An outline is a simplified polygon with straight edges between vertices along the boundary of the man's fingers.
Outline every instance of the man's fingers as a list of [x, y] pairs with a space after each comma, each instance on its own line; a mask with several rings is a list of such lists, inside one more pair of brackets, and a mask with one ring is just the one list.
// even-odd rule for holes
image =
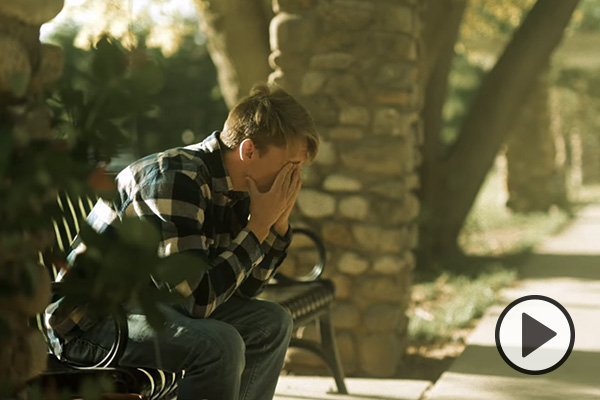
[[274, 182], [272, 186], [274, 188], [285, 188], [285, 184], [289, 184], [290, 176], [293, 170], [294, 164], [289, 163], [285, 165], [284, 165], [276, 177]]
[[301, 182], [301, 171], [299, 167], [295, 166], [290, 177], [290, 185], [288, 189], [288, 194], [290, 194], [294, 193], [297, 189], [298, 183]]

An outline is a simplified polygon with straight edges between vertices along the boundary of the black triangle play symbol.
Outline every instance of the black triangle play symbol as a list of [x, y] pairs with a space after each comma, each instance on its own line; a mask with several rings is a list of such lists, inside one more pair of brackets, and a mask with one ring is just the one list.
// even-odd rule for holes
[[522, 315], [522, 357], [526, 357], [534, 351], [556, 336], [558, 334], [552, 330], [533, 318], [524, 312]]

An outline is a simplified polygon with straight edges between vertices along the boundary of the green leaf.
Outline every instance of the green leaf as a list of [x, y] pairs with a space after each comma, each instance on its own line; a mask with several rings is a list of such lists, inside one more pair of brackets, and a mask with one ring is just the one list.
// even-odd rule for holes
[[134, 112], [133, 101], [132, 97], [130, 93], [120, 88], [117, 89], [120, 89], [109, 92], [107, 99], [99, 113], [98, 119], [113, 119], [122, 118], [130, 115]]
[[184, 281], [192, 283], [200, 280], [210, 265], [208, 259], [198, 254], [193, 254], [185, 253], [176, 253], [161, 260], [156, 270], [156, 278], [160, 281], [166, 282], [173, 287]]
[[127, 62], [124, 50], [119, 46], [117, 41], [107, 35], [103, 35], [96, 45], [96, 49], [92, 63], [93, 76], [101, 82], [106, 83], [117, 80], [123, 76], [126, 70]]
[[151, 61], [147, 61], [133, 69], [131, 79], [133, 89], [137, 94], [139, 96], [143, 96], [149, 94], [156, 94], [161, 90], [164, 84], [164, 75], [160, 67], [155, 63]]
[[136, 218], [123, 218], [122, 225], [119, 229], [119, 233], [124, 243], [152, 251], [156, 252], [161, 236], [157, 229], [148, 221]]
[[80, 229], [79, 234], [86, 245], [88, 247], [87, 254], [91, 254], [89, 250], [96, 249], [102, 253], [107, 253], [111, 247], [111, 243], [114, 239], [109, 237], [105, 234], [101, 234], [97, 232], [87, 223], [82, 223]]
[[164, 316], [158, 307], [157, 302], [153, 295], [157, 291], [150, 290], [139, 292], [138, 299], [143, 312], [146, 316], [148, 323], [154, 331], [159, 332], [164, 328], [165, 318]]

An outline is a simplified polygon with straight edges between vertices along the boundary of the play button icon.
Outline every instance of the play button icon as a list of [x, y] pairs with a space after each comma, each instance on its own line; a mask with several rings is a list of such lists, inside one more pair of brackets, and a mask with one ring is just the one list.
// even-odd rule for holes
[[509, 304], [500, 315], [496, 327], [496, 346], [501, 356], [508, 365], [520, 372], [535, 375], [547, 373], [557, 368], [564, 363], [569, 356], [574, 346], [575, 334], [573, 321], [565, 308], [559, 303], [548, 297], [539, 295], [523, 296]]
[[522, 315], [522, 358], [526, 357], [557, 335], [557, 333], [539, 322], [524, 312]]

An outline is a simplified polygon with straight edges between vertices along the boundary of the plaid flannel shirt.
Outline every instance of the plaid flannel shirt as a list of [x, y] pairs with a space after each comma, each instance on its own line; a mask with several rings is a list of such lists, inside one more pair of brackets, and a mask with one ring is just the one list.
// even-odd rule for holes
[[[215, 132], [202, 142], [182, 148], [176, 148], [142, 158], [121, 171], [117, 177], [117, 185], [121, 201], [119, 205], [111, 205], [100, 198], [87, 218], [87, 222], [99, 233], [118, 228], [121, 218], [130, 216], [145, 217], [159, 227], [162, 236], [158, 251], [160, 256], [166, 257], [177, 252], [198, 252], [208, 257], [211, 264], [199, 282], [182, 282], [175, 289], [187, 297], [183, 307], [191, 317], [206, 318], [221, 304], [228, 300], [234, 293], [248, 298], [258, 294], [284, 259], [291, 240], [291, 228], [284, 238], [272, 229], [265, 241], [261, 243], [252, 232], [245, 228], [249, 215], [249, 196], [243, 192], [234, 192], [231, 181], [225, 169], [219, 141], [219, 132]], [[96, 322], [86, 314], [84, 306], [68, 310], [61, 307], [60, 300], [48, 306], [47, 313], [48, 324], [57, 336], [67, 340], [78, 332], [88, 330]], [[68, 258], [72, 264], [76, 256], [85, 250], [85, 244], [76, 237]]]

